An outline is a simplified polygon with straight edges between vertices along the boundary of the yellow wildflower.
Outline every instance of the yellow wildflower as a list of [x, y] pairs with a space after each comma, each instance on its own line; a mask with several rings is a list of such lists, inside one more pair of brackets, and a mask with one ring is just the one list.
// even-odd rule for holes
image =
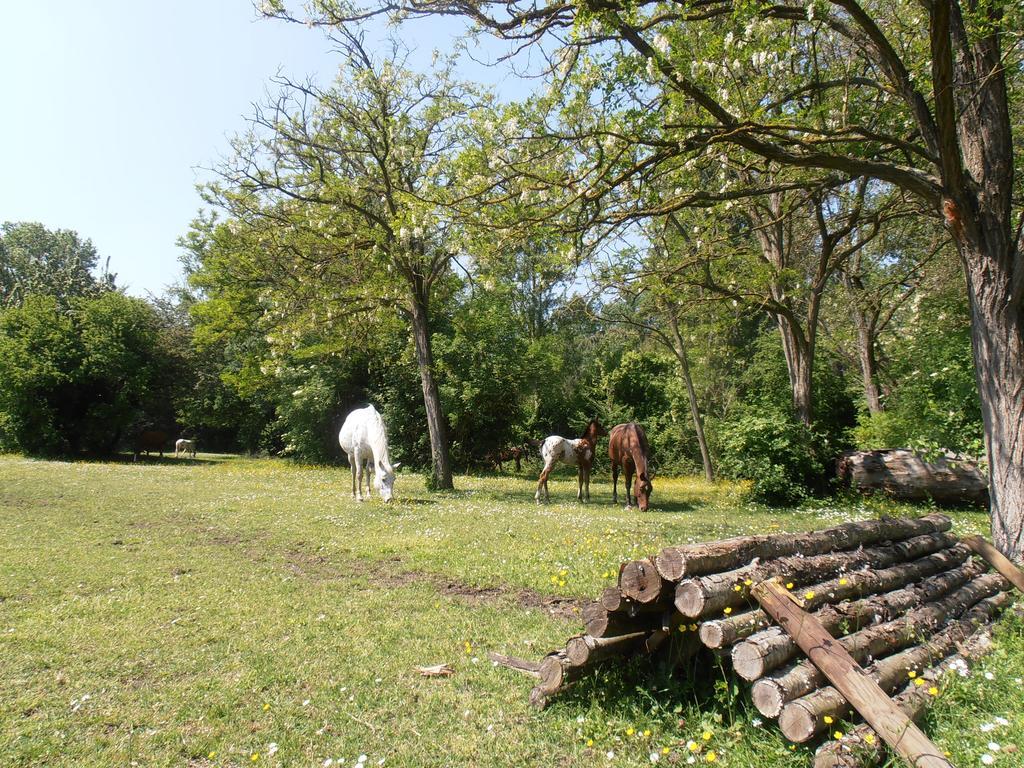
[[699, 626], [695, 623], [690, 623], [689, 627], [691, 631], [697, 631]]
[[732, 608], [730, 607], [726, 607], [724, 610], [725, 615], [728, 615], [732, 613]]
[[814, 591], [810, 590], [808, 590], [804, 595], [805, 599], [809, 600], [813, 598], [815, 595]]
[[925, 683], [924, 679], [920, 678], [918, 678], [914, 680], [914, 684], [919, 687], [924, 685]]
[[825, 715], [823, 719], [824, 723], [829, 724], [833, 723], [834, 721], [833, 717], [828, 715]]
[[875, 743], [875, 736], [871, 733], [869, 733], [864, 736], [864, 740], [867, 744], [871, 745]]
[[939, 694], [939, 690], [936, 686], [932, 686], [928, 689], [928, 693], [933, 696], [937, 696]]
[[628, 727], [626, 731], [626, 736], [630, 736], [634, 735], [635, 731], [636, 730], [632, 727]]
[[836, 740], [840, 740], [843, 738], [844, 734], [840, 731], [836, 730], [833, 735]]
[[908, 672], [908, 676], [911, 680], [912, 679], [916, 678], [917, 674], [916, 671], [912, 670]]
[[255, 762], [259, 760], [259, 753], [257, 752], [258, 753], [253, 753], [250, 758], [252, 762]]
[[693, 740], [687, 742], [687, 749], [692, 752], [695, 752], [699, 750], [699, 744]]
[[670, 754], [670, 748], [666, 746], [662, 748], [662, 754], [666, 755]]
[[749, 579], [745, 579], [744, 584], [744, 585], [749, 586], [753, 585], [752, 584], [752, 580], [748, 578]]
[[706, 762], [711, 763], [715, 762], [717, 759], [717, 754], [713, 751], [709, 751], [705, 758]]
[[790, 590], [793, 589], [794, 585], [794, 583], [792, 582], [787, 582], [786, 587], [786, 588]]
[[703, 740], [708, 741], [713, 737], [713, 733], [710, 731], [703, 731], [702, 736]]
[[648, 729], [644, 729], [643, 734], [644, 738], [649, 738], [651, 735], [651, 731]]
[[267, 712], [270, 708], [270, 704], [269, 703], [265, 703], [263, 706], [263, 710]]
[[844, 586], [848, 583], [848, 581], [845, 577], [839, 579], [839, 585]]

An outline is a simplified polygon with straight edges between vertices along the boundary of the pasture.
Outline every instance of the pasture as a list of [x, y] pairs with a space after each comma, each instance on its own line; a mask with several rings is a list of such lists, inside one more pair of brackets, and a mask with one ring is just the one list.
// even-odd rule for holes
[[[649, 513], [613, 506], [606, 460], [596, 467], [589, 505], [577, 504], [575, 475], [552, 474], [550, 505], [535, 504], [536, 474], [456, 478], [456, 493], [428, 494], [420, 476], [399, 473], [394, 504], [352, 501], [348, 468], [307, 468], [279, 461], [200, 454], [199, 461], [154, 460], [131, 463], [61, 463], [0, 456], [0, 766], [357, 765], [417, 766], [588, 766], [710, 763], [768, 768], [808, 765], [811, 749], [793, 749], [766, 723], [760, 723], [730, 680], [712, 671], [700, 685], [653, 675], [640, 666], [609, 670], [537, 713], [526, 703], [531, 680], [487, 661], [488, 650], [536, 659], [579, 629], [567, 601], [544, 602], [551, 597], [586, 600], [613, 583], [619, 563], [667, 544], [771, 530], [808, 529], [897, 510], [887, 503], [830, 500], [789, 511], [742, 504], [737, 486], [656, 477]], [[927, 728], [957, 765], [976, 765], [984, 753], [1000, 766], [1022, 765], [1024, 718], [1024, 621], [1010, 616], [1001, 621], [996, 650], [970, 675], [944, 688]], [[956, 512], [956, 533], [988, 532], [985, 514]], [[447, 662], [455, 671], [449, 678], [423, 678], [415, 667]]]

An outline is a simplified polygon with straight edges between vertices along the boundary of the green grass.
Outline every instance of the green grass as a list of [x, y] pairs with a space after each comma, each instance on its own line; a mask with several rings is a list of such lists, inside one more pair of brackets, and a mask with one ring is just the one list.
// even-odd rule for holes
[[[716, 671], [699, 685], [654, 674], [642, 662], [604, 671], [539, 713], [527, 705], [530, 679], [487, 662], [488, 649], [536, 659], [578, 631], [578, 622], [550, 615], [520, 598], [520, 590], [586, 599], [612, 583], [620, 561], [675, 543], [753, 532], [807, 529], [894, 511], [893, 505], [862, 501], [820, 503], [783, 511], [743, 504], [737, 486], [658, 478], [653, 510], [645, 514], [611, 506], [607, 479], [594, 481], [590, 506], [575, 503], [575, 482], [565, 475], [551, 481], [552, 504], [535, 505], [532, 477], [459, 477], [455, 494], [428, 494], [419, 476], [399, 476], [396, 505], [352, 502], [347, 469], [300, 468], [285, 462], [204, 456], [198, 462], [68, 463], [0, 458], [0, 765], [254, 765], [319, 766], [328, 758], [398, 766], [650, 765], [650, 752], [669, 749], [660, 762], [687, 764], [689, 739], [701, 742], [700, 763], [713, 748], [719, 765], [773, 768], [808, 764], [810, 749], [791, 750], [769, 722], [757, 727], [744, 690]], [[995, 651], [976, 675], [953, 681], [940, 697], [928, 728], [958, 764], [975, 765], [990, 740], [1002, 744], [995, 765], [1024, 765], [1009, 745], [1024, 728], [1024, 623], [1010, 617], [1002, 622]], [[983, 514], [956, 512], [958, 532], [986, 531]], [[414, 668], [444, 662], [456, 670], [450, 678], [422, 678]], [[997, 716], [1009, 718], [1011, 725], [981, 732]]]

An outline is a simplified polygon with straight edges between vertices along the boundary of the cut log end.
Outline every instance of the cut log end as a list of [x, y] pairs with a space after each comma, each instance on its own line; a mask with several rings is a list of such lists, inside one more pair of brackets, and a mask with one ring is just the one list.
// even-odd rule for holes
[[779, 716], [785, 703], [785, 695], [783, 690], [775, 681], [763, 678], [756, 681], [752, 687], [751, 694], [754, 705], [763, 716], [774, 718]]
[[792, 702], [783, 708], [779, 716], [779, 728], [783, 735], [792, 742], [799, 743], [806, 742], [823, 729], [824, 724], [819, 722], [815, 716], [798, 702]]
[[662, 579], [655, 566], [649, 559], [643, 559], [626, 563], [620, 574], [619, 586], [622, 594], [641, 603], [650, 603], [656, 601], [662, 594]]
[[717, 621], [711, 621], [700, 624], [699, 637], [702, 644], [711, 649], [717, 649], [726, 645], [726, 633], [723, 624]]
[[688, 579], [677, 584], [675, 592], [675, 608], [684, 616], [690, 618], [697, 618], [703, 614], [706, 604], [706, 594], [697, 580]]
[[764, 656], [759, 646], [753, 643], [743, 642], [732, 647], [732, 658], [733, 668], [740, 677], [748, 681], [753, 681], [763, 676], [766, 671]]

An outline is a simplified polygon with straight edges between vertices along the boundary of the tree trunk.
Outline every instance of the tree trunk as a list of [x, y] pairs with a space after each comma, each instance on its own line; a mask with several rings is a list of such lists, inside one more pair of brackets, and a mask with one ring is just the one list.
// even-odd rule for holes
[[813, 344], [806, 342], [800, 330], [790, 319], [780, 315], [777, 319], [787, 366], [792, 392], [792, 400], [794, 411], [798, 419], [806, 425], [811, 427], [813, 418]]
[[836, 464], [837, 479], [844, 485], [865, 492], [880, 492], [893, 498], [906, 501], [933, 501], [938, 504], [962, 504], [966, 502], [984, 504], [988, 501], [989, 493], [985, 475], [972, 462], [950, 459], [940, 456], [929, 462], [913, 451], [903, 449], [872, 451], [853, 451], [842, 453]]
[[410, 304], [410, 312], [418, 367], [420, 375], [432, 457], [432, 476], [435, 489], [452, 489], [453, 485], [446, 425], [436, 382], [434, 378], [434, 366], [429, 331], [428, 301], [423, 297], [414, 295]]
[[711, 458], [704, 432], [702, 417], [699, 410], [689, 367], [687, 348], [678, 327], [678, 320], [673, 312], [669, 310], [668, 314], [674, 341], [674, 351], [679, 362], [687, 390], [690, 409], [701, 454], [705, 477], [708, 482], [714, 482], [714, 472]]
[[1006, 241], [991, 242], [1000, 233], [986, 232], [981, 236], [989, 242], [958, 244], [967, 276], [970, 298], [973, 353], [984, 427], [989, 468], [989, 492], [993, 543], [1012, 560], [1020, 560], [1024, 554], [1024, 305], [1024, 266], [1017, 248]]

